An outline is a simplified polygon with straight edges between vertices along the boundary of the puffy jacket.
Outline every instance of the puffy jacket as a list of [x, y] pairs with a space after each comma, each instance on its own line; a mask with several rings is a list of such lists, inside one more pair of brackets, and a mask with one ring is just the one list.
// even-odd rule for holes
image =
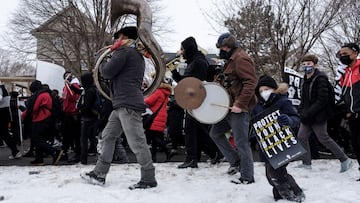
[[349, 112], [358, 113], [360, 112], [360, 60], [358, 59], [353, 67], [348, 67], [345, 69], [345, 73], [342, 77], [340, 81], [340, 85], [342, 86], [343, 94], [342, 92], [344, 100]]
[[168, 84], [162, 83], [158, 89], [155, 92], [145, 99], [145, 102], [153, 112], [155, 112], [160, 108], [161, 104], [162, 106], [159, 112], [155, 118], [150, 128], [150, 130], [155, 131], [164, 132], [165, 128], [166, 128], [167, 114], [167, 105], [168, 101], [171, 91], [171, 86]]
[[286, 94], [288, 89], [287, 85], [283, 83], [280, 83], [278, 89], [274, 92], [276, 93], [272, 93], [268, 101], [265, 102], [262, 98], [259, 93], [259, 91], [255, 91], [258, 98], [258, 102], [252, 111], [252, 115], [256, 115], [268, 108], [275, 106], [279, 108], [281, 114], [286, 114], [290, 119], [290, 127], [294, 129], [298, 127], [300, 122], [299, 114], [298, 114], [296, 109], [288, 98]]
[[330, 111], [329, 106], [329, 93], [328, 84], [329, 82], [327, 76], [322, 72], [315, 68], [315, 73], [308, 79], [305, 74], [304, 78], [304, 82], [301, 91], [301, 103], [299, 107], [299, 110], [302, 123], [306, 124], [310, 124], [314, 122], [320, 123], [328, 120]]

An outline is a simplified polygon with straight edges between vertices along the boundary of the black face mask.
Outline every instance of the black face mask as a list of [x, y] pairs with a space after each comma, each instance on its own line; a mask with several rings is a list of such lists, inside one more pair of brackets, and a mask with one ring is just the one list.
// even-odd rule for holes
[[219, 56], [221, 60], [222, 59], [228, 60], [231, 56], [231, 52], [227, 52], [223, 50], [220, 50]]
[[346, 56], [340, 56], [340, 62], [345, 65], [349, 65], [353, 62], [353, 58], [352, 60], [349, 55], [344, 55]]

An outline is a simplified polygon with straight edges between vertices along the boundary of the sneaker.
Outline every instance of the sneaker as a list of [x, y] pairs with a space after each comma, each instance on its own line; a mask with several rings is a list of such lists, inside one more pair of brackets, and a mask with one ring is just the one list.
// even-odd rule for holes
[[157, 186], [157, 182], [156, 181], [154, 182], [147, 182], [139, 181], [139, 182], [131, 186], [129, 186], [130, 191], [131, 190], [138, 189], [147, 189], [152, 188]]
[[310, 165], [305, 164], [301, 164], [295, 167], [296, 168], [301, 168], [309, 170], [313, 169], [312, 168], [312, 166]]
[[44, 161], [41, 159], [36, 159], [30, 162], [30, 164], [34, 166], [44, 166]]
[[291, 200], [289, 201], [292, 201], [300, 203], [305, 201], [305, 194], [302, 192], [298, 193], [300, 194], [295, 194], [295, 197]]
[[353, 163], [351, 159], [349, 158], [345, 160], [346, 161], [341, 162], [341, 168], [340, 173], [346, 172], [346, 171], [350, 169]]
[[63, 153], [63, 150], [56, 150], [55, 154], [53, 156], [53, 160], [52, 165], [56, 165], [59, 161]]
[[189, 161], [186, 161], [182, 164], [177, 167], [180, 169], [187, 168], [191, 167], [189, 168], [198, 168], [197, 162], [194, 160], [190, 160], [192, 161], [187, 162]]
[[230, 166], [227, 171], [227, 174], [230, 175], [235, 175], [238, 171], [239, 173], [239, 167], [237, 166]]
[[250, 179], [250, 180], [240, 177], [239, 179], [231, 180], [232, 183], [237, 184], [251, 184], [255, 182], [254, 179]]
[[105, 184], [105, 177], [101, 177], [97, 175], [96, 175], [94, 171], [89, 171], [91, 172], [85, 172], [80, 174], [81, 178], [85, 180], [89, 183], [96, 185], [100, 185], [100, 186]]
[[20, 151], [19, 152], [18, 151], [14, 157], [14, 155], [10, 155], [8, 158], [12, 160], [13, 159], [18, 159], [22, 157], [22, 155]]

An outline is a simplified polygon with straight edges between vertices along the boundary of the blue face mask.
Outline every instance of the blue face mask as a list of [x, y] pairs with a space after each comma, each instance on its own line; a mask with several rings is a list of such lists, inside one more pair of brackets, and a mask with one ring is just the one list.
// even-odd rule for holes
[[314, 70], [314, 66], [302, 66], [302, 69], [305, 74], [309, 74], [313, 72]]

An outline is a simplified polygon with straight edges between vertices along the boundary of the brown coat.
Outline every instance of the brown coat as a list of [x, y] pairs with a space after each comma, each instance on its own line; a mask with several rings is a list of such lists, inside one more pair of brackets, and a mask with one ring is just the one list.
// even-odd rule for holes
[[227, 77], [226, 81], [230, 82], [231, 86], [227, 88], [227, 89], [231, 96], [233, 102], [233, 106], [236, 106], [240, 108], [244, 111], [250, 111], [255, 106], [256, 102], [255, 90], [258, 80], [256, 74], [255, 67], [253, 62], [246, 52], [240, 48], [237, 48], [232, 55], [225, 68], [224, 73]]

